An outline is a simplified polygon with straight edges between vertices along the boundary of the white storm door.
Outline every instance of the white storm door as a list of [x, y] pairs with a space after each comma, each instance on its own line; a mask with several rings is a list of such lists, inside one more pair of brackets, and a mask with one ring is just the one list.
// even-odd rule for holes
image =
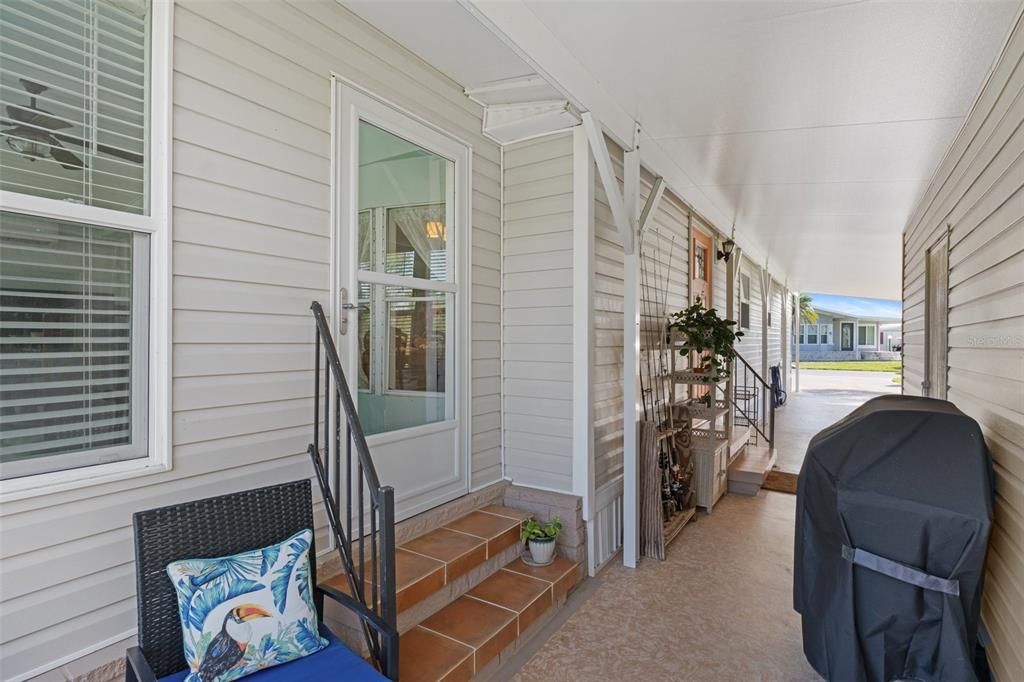
[[407, 518], [468, 492], [468, 421], [465, 416], [468, 393], [467, 291], [463, 284], [468, 233], [468, 146], [360, 90], [335, 80], [335, 233], [332, 268], [336, 284], [335, 306], [338, 346], [380, 482], [395, 488], [397, 519]]

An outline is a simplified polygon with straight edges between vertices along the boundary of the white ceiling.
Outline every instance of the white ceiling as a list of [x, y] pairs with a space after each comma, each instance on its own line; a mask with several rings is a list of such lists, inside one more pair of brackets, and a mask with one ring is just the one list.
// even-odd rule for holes
[[[721, 1], [692, 2], [579, 0], [427, 1], [415, 2], [368, 2], [348, 5], [465, 86], [536, 71], [548, 77], [583, 108], [593, 110], [612, 129], [611, 120], [635, 119], [642, 125], [644, 160], [676, 191], [726, 231], [733, 220], [745, 249], [787, 276], [792, 288], [861, 296], [898, 297], [900, 289], [900, 235], [914, 205], [966, 115], [1014, 20], [1019, 0], [977, 2]], [[437, 35], [458, 35], [458, 40], [438, 40]]]
[[341, 0], [346, 7], [419, 56], [465, 88], [493, 81], [533, 75], [535, 71], [509, 47], [483, 26], [475, 16], [455, 0]]

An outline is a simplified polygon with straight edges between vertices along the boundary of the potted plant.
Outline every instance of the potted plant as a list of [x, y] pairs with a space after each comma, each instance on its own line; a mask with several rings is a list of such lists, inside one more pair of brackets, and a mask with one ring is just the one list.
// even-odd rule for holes
[[701, 365], [694, 370], [700, 373], [709, 374], [719, 382], [729, 377], [731, 362], [736, 355], [734, 344], [744, 333], [740, 331], [734, 331], [735, 321], [721, 318], [714, 308], [705, 308], [699, 297], [691, 306], [670, 316], [669, 329], [677, 331], [682, 341], [680, 352], [684, 356], [694, 352], [699, 355]]
[[561, 530], [562, 526], [559, 516], [555, 516], [545, 524], [532, 517], [523, 521], [521, 528], [521, 537], [528, 545], [533, 563], [537, 565], [550, 565], [554, 560], [555, 541]]

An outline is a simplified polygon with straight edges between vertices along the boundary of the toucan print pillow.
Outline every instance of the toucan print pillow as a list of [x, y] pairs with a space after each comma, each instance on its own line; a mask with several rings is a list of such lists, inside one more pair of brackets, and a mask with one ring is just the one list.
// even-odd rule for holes
[[185, 682], [227, 682], [269, 667], [297, 659], [320, 650], [329, 644], [319, 634], [310, 573], [309, 552], [313, 532], [304, 530], [278, 544], [222, 558], [180, 560], [167, 565], [167, 572], [177, 592], [184, 644], [184, 654], [191, 670]]

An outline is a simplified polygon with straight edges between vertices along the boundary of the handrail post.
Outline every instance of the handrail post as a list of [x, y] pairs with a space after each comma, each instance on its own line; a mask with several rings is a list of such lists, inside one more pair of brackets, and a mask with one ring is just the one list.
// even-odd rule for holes
[[774, 448], [775, 436], [775, 425], [776, 403], [774, 395], [772, 395], [770, 401], [770, 412], [769, 435], [768, 439], [769, 441], [769, 448]]
[[381, 553], [382, 607], [381, 617], [390, 625], [397, 627], [396, 589], [394, 505], [394, 490], [390, 485], [380, 488], [381, 498], [381, 521], [382, 549]]
[[[325, 316], [319, 303], [314, 301], [311, 306], [316, 326], [315, 342], [313, 443], [308, 446], [326, 510], [354, 603], [365, 609], [367, 615], [380, 618], [386, 627], [373, 629], [364, 615], [363, 629], [370, 657], [390, 680], [398, 680], [397, 587], [395, 545], [395, 489], [380, 484], [346, 377]], [[370, 546], [371, 581], [366, 576], [364, 508], [363, 500], [364, 488], [370, 493]], [[341, 440], [345, 436], [345, 519], [341, 519], [342, 471]], [[323, 459], [320, 455], [321, 442], [320, 420], [323, 416], [322, 435]], [[354, 554], [353, 541], [358, 541], [358, 559]], [[357, 506], [355, 520], [353, 514], [353, 496]], [[321, 351], [324, 357], [322, 378], [320, 359]], [[368, 581], [371, 594], [365, 594]], [[378, 558], [380, 574], [379, 581], [377, 572]], [[353, 482], [358, 492], [353, 494]]]

